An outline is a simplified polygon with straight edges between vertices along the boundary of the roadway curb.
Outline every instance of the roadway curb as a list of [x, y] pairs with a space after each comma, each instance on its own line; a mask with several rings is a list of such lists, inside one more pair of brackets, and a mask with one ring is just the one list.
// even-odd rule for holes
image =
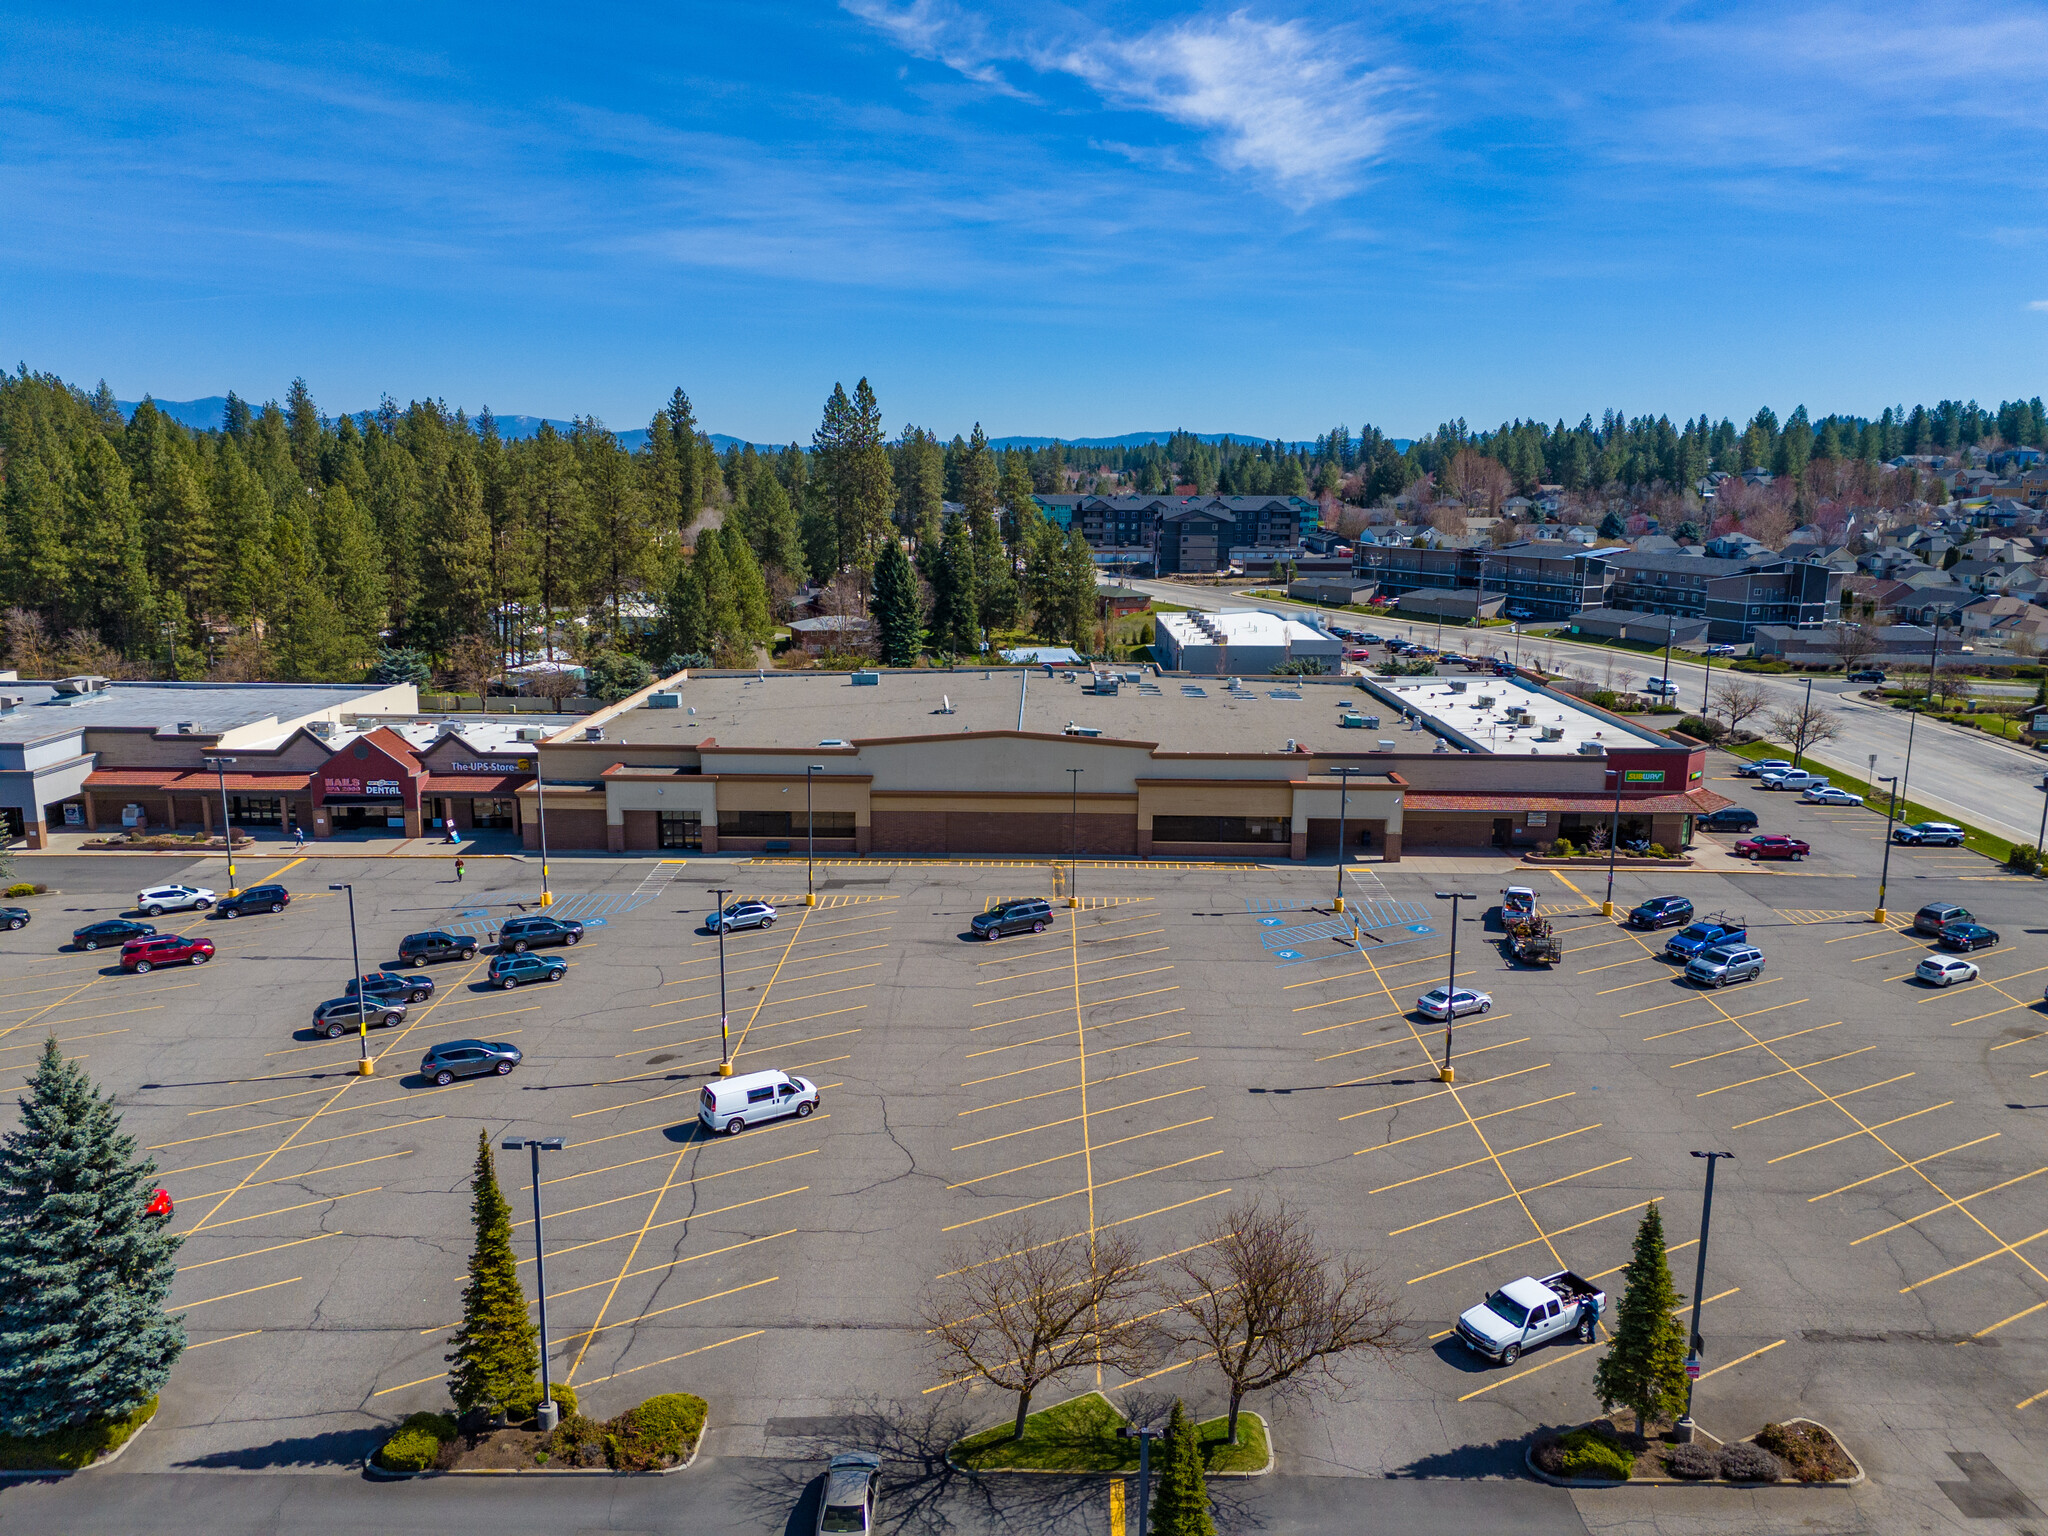
[[1533, 1461], [1534, 1442], [1525, 1446], [1525, 1467], [1533, 1477], [1552, 1486], [1577, 1490], [1599, 1490], [1640, 1487], [1673, 1487], [1693, 1489], [1740, 1489], [1745, 1491], [1838, 1490], [1857, 1486], [1867, 1481], [1867, 1475], [1858, 1460], [1831, 1428], [1801, 1415], [1778, 1422], [1811, 1424], [1826, 1431], [1856, 1468], [1855, 1477], [1817, 1482], [1803, 1482], [1793, 1479], [1770, 1482], [1731, 1482], [1722, 1478], [1682, 1479], [1666, 1477], [1633, 1477], [1623, 1480], [1566, 1478], [1544, 1472]]

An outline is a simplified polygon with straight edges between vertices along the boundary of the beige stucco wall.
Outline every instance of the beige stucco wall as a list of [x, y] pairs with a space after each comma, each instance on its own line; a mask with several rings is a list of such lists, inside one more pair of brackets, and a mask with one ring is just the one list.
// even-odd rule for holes
[[[735, 778], [723, 772], [709, 783], [715, 790], [715, 804], [719, 810], [789, 811], [801, 818], [806, 808], [806, 791], [803, 775], [780, 774], [773, 778]], [[853, 812], [857, 826], [867, 824], [869, 817], [869, 784], [864, 780], [834, 782], [829, 775], [820, 774], [813, 779], [811, 807], [819, 812]]]
[[1247, 816], [1281, 818], [1292, 815], [1293, 789], [1284, 778], [1272, 783], [1247, 782], [1242, 784], [1143, 785], [1138, 788], [1138, 809], [1140, 830], [1150, 833], [1155, 815]]
[[[1343, 798], [1343, 813], [1350, 822], [1384, 821], [1386, 833], [1399, 833], [1402, 829], [1402, 792], [1395, 787], [1373, 789], [1352, 788]], [[1294, 789], [1292, 799], [1292, 831], [1306, 833], [1309, 819], [1337, 820], [1340, 809], [1340, 790], [1302, 786]]]
[[605, 784], [607, 825], [623, 826], [625, 811], [697, 811], [704, 820], [715, 822], [717, 810], [716, 782], [693, 776], [680, 776], [661, 782], [631, 779], [610, 779]]

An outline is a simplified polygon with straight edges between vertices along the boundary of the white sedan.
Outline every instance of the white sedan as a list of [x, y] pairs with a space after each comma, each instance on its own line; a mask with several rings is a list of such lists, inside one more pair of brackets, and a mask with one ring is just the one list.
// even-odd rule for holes
[[153, 917], [170, 910], [204, 910], [212, 906], [217, 894], [211, 889], [179, 884], [170, 884], [143, 889], [138, 895], [136, 905], [144, 915]]
[[1974, 981], [1980, 976], [1979, 967], [1973, 962], [1953, 956], [1932, 955], [1919, 962], [1914, 973], [1918, 979], [1935, 986], [1945, 987], [1960, 981]]
[[1861, 806], [1864, 802], [1862, 797], [1833, 786], [1817, 785], [1807, 789], [1801, 797], [1803, 803], [1842, 806]]
[[1488, 993], [1467, 989], [1458, 989], [1453, 993], [1440, 985], [1419, 997], [1415, 1008], [1427, 1017], [1438, 1019], [1472, 1013], [1484, 1014], [1490, 1009], [1492, 1000]]

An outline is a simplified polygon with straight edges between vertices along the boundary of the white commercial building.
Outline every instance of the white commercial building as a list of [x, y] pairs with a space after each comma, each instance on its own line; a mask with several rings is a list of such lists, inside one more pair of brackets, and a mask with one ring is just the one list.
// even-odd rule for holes
[[1344, 646], [1332, 636], [1300, 619], [1258, 610], [1230, 610], [1218, 612], [1168, 612], [1157, 615], [1155, 649], [1162, 667], [1206, 675], [1265, 675], [1284, 662], [1306, 658], [1320, 659], [1331, 672], [1338, 671]]

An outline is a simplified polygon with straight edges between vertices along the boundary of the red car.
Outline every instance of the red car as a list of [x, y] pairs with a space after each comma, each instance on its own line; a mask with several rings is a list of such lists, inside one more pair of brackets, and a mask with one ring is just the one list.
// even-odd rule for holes
[[1370, 652], [1363, 648], [1355, 648], [1346, 652], [1346, 660], [1363, 661], [1370, 659]]
[[1767, 834], [1741, 840], [1734, 845], [1733, 851], [1736, 856], [1754, 859], [1783, 859], [1794, 860], [1802, 858], [1810, 852], [1809, 843], [1783, 835]]
[[215, 944], [208, 938], [189, 938], [177, 935], [154, 935], [129, 941], [122, 948], [120, 962], [124, 970], [145, 974], [159, 965], [184, 962], [199, 965], [206, 963], [215, 953]]

